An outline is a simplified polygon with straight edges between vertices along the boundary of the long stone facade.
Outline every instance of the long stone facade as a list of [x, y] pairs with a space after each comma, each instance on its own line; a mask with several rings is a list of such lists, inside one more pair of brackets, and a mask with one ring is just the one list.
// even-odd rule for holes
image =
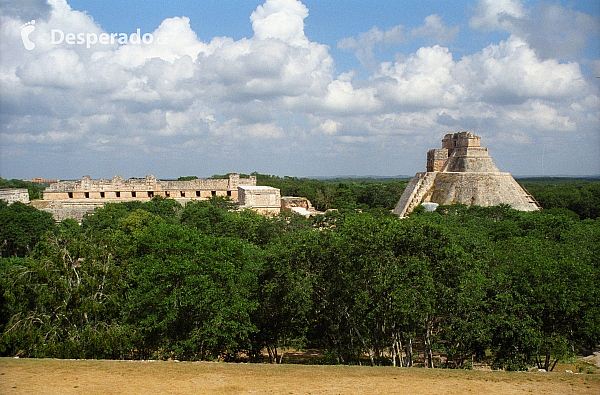
[[151, 199], [155, 196], [159, 196], [176, 199], [196, 199], [209, 198], [213, 196], [227, 196], [236, 199], [239, 185], [256, 186], [256, 177], [242, 178], [237, 174], [232, 174], [226, 179], [197, 179], [186, 181], [171, 181], [159, 180], [150, 175], [142, 179], [124, 179], [118, 175], [110, 179], [92, 179], [88, 176], [84, 176], [81, 180], [71, 181], [61, 181], [53, 184], [46, 188], [43, 195], [44, 200], [138, 200]]
[[481, 147], [481, 138], [470, 132], [459, 132], [446, 135], [442, 141], [442, 148], [429, 150], [427, 154], [426, 172], [418, 173], [409, 183], [393, 212], [404, 217], [420, 204], [427, 203], [447, 204], [462, 203], [468, 205], [491, 206], [502, 204], [507, 204], [518, 210], [527, 211], [539, 210], [539, 206], [532, 196], [519, 185], [509, 173], [501, 172], [494, 163], [486, 147]]
[[124, 179], [118, 175], [110, 179], [92, 179], [88, 176], [84, 176], [81, 180], [71, 181], [61, 181], [53, 184], [45, 189], [42, 201], [33, 201], [32, 204], [37, 208], [51, 213], [58, 222], [68, 218], [75, 219], [80, 222], [86, 214], [93, 213], [95, 209], [109, 202], [121, 202], [134, 200], [143, 201], [148, 201], [157, 196], [174, 199], [183, 204], [190, 201], [207, 199], [213, 196], [231, 197], [234, 201], [238, 199], [239, 187], [250, 186], [256, 186], [256, 176], [243, 178], [236, 174], [231, 174], [227, 179], [197, 179], [186, 181], [179, 181], [159, 180], [150, 175], [142, 179]]

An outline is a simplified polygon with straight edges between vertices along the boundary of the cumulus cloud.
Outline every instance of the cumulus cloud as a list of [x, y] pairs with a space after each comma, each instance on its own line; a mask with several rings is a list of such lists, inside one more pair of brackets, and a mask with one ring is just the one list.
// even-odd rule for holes
[[267, 0], [263, 5], [259, 5], [255, 11], [251, 14], [250, 18], [255, 35], [259, 39], [265, 39], [272, 38], [281, 40], [286, 43], [303, 46], [307, 45], [308, 41], [304, 34], [304, 20], [308, 15], [308, 8], [298, 0]]
[[520, 0], [480, 0], [475, 9], [475, 13], [470, 20], [470, 25], [475, 28], [483, 30], [504, 30], [527, 41], [536, 52], [544, 58], [554, 58], [558, 59], [571, 58], [580, 55], [593, 37], [597, 37], [600, 31], [600, 22], [597, 17], [593, 17], [582, 12], [564, 7], [556, 3], [540, 2], [531, 10], [526, 9]]
[[343, 39], [338, 42], [338, 48], [347, 51], [353, 51], [363, 67], [372, 70], [376, 69], [375, 48], [380, 45], [398, 45], [404, 43], [409, 39], [422, 38], [440, 44], [444, 44], [453, 41], [459, 32], [459, 26], [446, 26], [439, 15], [433, 14], [426, 17], [423, 25], [410, 29], [402, 25], [398, 25], [386, 30], [382, 30], [375, 26], [366, 32], [359, 33], [357, 37], [348, 37]]
[[475, 12], [469, 22], [472, 27], [483, 30], [510, 30], [513, 19], [521, 19], [526, 17], [526, 11], [521, 0], [479, 0], [475, 8]]
[[324, 133], [329, 135], [336, 134], [340, 128], [340, 122], [331, 119], [327, 119], [326, 121], [319, 125], [320, 130]]
[[519, 104], [533, 98], [554, 101], [561, 101], [584, 96], [593, 89], [584, 80], [579, 65], [575, 63], [560, 63], [554, 59], [546, 60], [540, 59], [529, 45], [518, 37], [513, 36], [497, 45], [491, 45], [480, 52], [462, 59], [456, 67], [456, 74], [464, 87], [473, 94], [475, 99], [480, 99], [490, 103], [507, 104]]
[[600, 32], [600, 21], [595, 17], [552, 3], [541, 3], [536, 7], [536, 11], [529, 20], [518, 19], [514, 21], [514, 34], [521, 36], [534, 48], [539, 55], [545, 58], [554, 58], [558, 59], [569, 58], [574, 58], [583, 52], [591, 39], [598, 36]]
[[426, 108], [444, 106], [452, 106], [460, 97], [462, 90], [453, 79], [452, 72], [454, 65], [451, 54], [447, 48], [436, 46], [430, 47], [423, 47], [405, 60], [392, 63], [383, 63], [375, 77], [373, 82], [377, 86], [380, 97], [395, 106], [407, 106], [411, 108]]
[[145, 45], [121, 45], [112, 55], [113, 60], [125, 68], [135, 69], [151, 59], [160, 59], [172, 63], [185, 56], [189, 56], [194, 62], [200, 53], [210, 53], [213, 48], [199, 41], [195, 33], [191, 28], [189, 18], [185, 17], [175, 17], [164, 20], [161, 24], [152, 34], [153, 40], [151, 44]]
[[2, 9], [2, 14], [8, 17], [24, 22], [32, 20], [46, 19], [49, 17], [52, 7], [46, 0], [22, 0], [18, 1], [2, 0], [0, 3], [0, 9]]
[[426, 17], [423, 25], [411, 30], [410, 35], [414, 37], [422, 37], [433, 41], [438, 44], [442, 45], [454, 41], [460, 30], [459, 26], [446, 26], [443, 22], [440, 16], [436, 14], [433, 14]]
[[[375, 55], [373, 51], [375, 46], [383, 42], [386, 33], [390, 32], [389, 36], [393, 36], [398, 44], [402, 41], [403, 35], [402, 31], [403, 27], [399, 25], [387, 31], [383, 31], [376, 27], [372, 27], [369, 31], [360, 33], [356, 39], [352, 37], [345, 38], [339, 41], [337, 45], [339, 49], [349, 51], [354, 51], [355, 55], [360, 61], [362, 66], [368, 69], [373, 69], [376, 65]], [[394, 41], [389, 40], [388, 43], [393, 43]]]
[[[444, 45], [456, 38], [460, 28], [446, 25], [438, 14], [427, 16], [422, 25], [412, 29], [399, 25], [383, 31], [377, 27], [337, 42], [340, 49], [354, 52], [369, 72], [337, 74], [328, 46], [309, 40], [304, 33], [304, 21], [309, 9], [298, 0], [267, 0], [250, 15], [254, 36], [244, 38], [216, 37], [206, 42], [199, 39], [186, 17], [167, 18], [151, 33], [156, 40], [150, 44], [61, 45], [51, 44], [51, 29], [98, 34], [107, 33], [88, 14], [72, 10], [64, 0], [50, 0], [31, 37], [37, 48], [28, 52], [21, 43], [20, 28], [28, 5], [0, 8], [0, 131], [3, 151], [1, 156], [17, 163], [13, 152], [30, 153], [39, 150], [48, 153], [69, 152], [69, 157], [81, 157], [81, 175], [90, 158], [129, 158], [130, 163], [115, 159], [113, 166], [135, 163], [141, 169], [160, 160], [220, 163], [230, 172], [234, 163], [251, 164], [276, 158], [291, 168], [305, 165], [303, 173], [323, 174], [316, 166], [327, 166], [339, 174], [356, 172], [358, 150], [366, 162], [403, 161], [412, 165], [422, 159], [418, 154], [435, 144], [443, 134], [462, 129], [481, 131], [491, 143], [503, 139], [524, 145], [535, 143], [537, 136], [558, 136], [595, 130], [600, 114], [598, 87], [585, 76], [580, 62], [560, 60], [568, 51], [553, 54], [543, 40], [527, 34], [537, 22], [549, 21], [566, 26], [563, 44], [574, 43], [572, 49], [577, 52], [596, 28], [594, 18], [575, 12], [565, 12], [557, 5], [544, 5], [532, 13], [518, 1], [480, 2], [470, 23], [479, 29], [505, 29], [511, 36], [460, 58]], [[384, 62], [375, 60], [380, 46], [405, 44], [412, 40], [428, 45]], [[181, 157], [181, 148], [196, 155], [191, 159]], [[600, 68], [597, 59], [588, 64], [595, 70]]]
[[[251, 136], [257, 138], [280, 138], [285, 133], [273, 114], [283, 98], [304, 95], [319, 96], [332, 80], [333, 61], [326, 46], [309, 41], [305, 36], [303, 20], [308, 14], [308, 9], [297, 0], [268, 0], [251, 15], [255, 36], [236, 41], [226, 37], [217, 37], [207, 43], [201, 42], [191, 28], [189, 19], [184, 17], [167, 18], [152, 34], [154, 40], [151, 44], [91, 45], [51, 44], [51, 29], [61, 29], [65, 34], [83, 32], [98, 35], [105, 33], [88, 14], [72, 10], [64, 0], [51, 0], [48, 21], [40, 21], [31, 37], [37, 45], [34, 51], [26, 51], [20, 42], [19, 21], [3, 12], [3, 30], [9, 33], [2, 45], [2, 94], [4, 134], [13, 136], [6, 141], [48, 143], [63, 141], [49, 136], [58, 136], [47, 123], [35, 132], [19, 135], [16, 130], [20, 114], [32, 111], [31, 105], [47, 114], [69, 113], [69, 118], [79, 120], [74, 126], [79, 129], [77, 141], [95, 149], [106, 150], [111, 144], [115, 149], [129, 136], [151, 141], [156, 136], [174, 136], [195, 134], [206, 138], [228, 136]], [[113, 119], [102, 125], [93, 125], [90, 116]], [[111, 131], [125, 136], [118, 138], [105, 135]]]

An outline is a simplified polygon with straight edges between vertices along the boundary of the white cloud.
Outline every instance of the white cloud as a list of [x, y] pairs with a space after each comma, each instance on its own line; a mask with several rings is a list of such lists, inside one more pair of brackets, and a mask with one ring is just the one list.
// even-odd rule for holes
[[569, 116], [561, 115], [557, 109], [539, 101], [530, 101], [524, 106], [518, 109], [513, 110], [509, 109], [505, 116], [512, 121], [512, 126], [520, 130], [527, 130], [532, 128], [536, 130], [542, 130], [547, 133], [560, 132], [574, 132], [577, 128], [576, 123], [571, 120]]
[[452, 70], [454, 64], [451, 54], [448, 49], [437, 45], [433, 47], [423, 47], [404, 61], [400, 61], [393, 63], [383, 63], [375, 76], [374, 83], [378, 88], [379, 97], [391, 103], [392, 106], [403, 106], [425, 108], [444, 106], [452, 106], [459, 98], [463, 90], [453, 81]]
[[537, 8], [531, 19], [514, 21], [514, 33], [524, 38], [536, 51], [542, 58], [554, 58], [559, 59], [576, 57], [583, 52], [592, 37], [598, 37], [600, 30], [600, 23], [598, 18], [552, 3], [541, 3]]
[[340, 127], [340, 122], [330, 119], [328, 119], [320, 125], [319, 126], [320, 130], [324, 133], [330, 135], [336, 134]]
[[[81, 63], [78, 54], [71, 50], [60, 48], [43, 54], [33, 62], [29, 63], [18, 69], [16, 74], [25, 85], [41, 87], [71, 88], [75, 88], [86, 84], [87, 79], [85, 66]], [[51, 74], [47, 70], [52, 70]]]
[[[335, 74], [334, 61], [326, 45], [310, 41], [304, 33], [304, 22], [309, 10], [297, 0], [268, 0], [251, 15], [254, 36], [237, 40], [227, 37], [216, 37], [207, 42], [200, 41], [186, 17], [166, 18], [152, 34], [156, 38], [165, 38], [166, 44], [81, 46], [49, 43], [50, 30], [58, 27], [66, 31], [104, 32], [89, 15], [71, 9], [64, 0], [54, 0], [51, 12], [36, 24], [36, 50], [26, 51], [20, 40], [20, 19], [0, 9], [0, 98], [2, 149], [19, 152], [36, 149], [87, 158], [89, 152], [120, 153], [141, 166], [181, 156], [180, 147], [211, 158], [210, 164], [223, 160], [222, 166], [276, 160], [295, 166], [326, 164], [348, 175], [343, 166], [359, 166], [355, 158], [358, 149], [367, 161], [378, 162], [401, 157], [413, 164], [418, 152], [431, 148], [443, 134], [462, 129], [474, 129], [492, 142], [505, 138], [523, 145], [535, 144], [536, 138], [552, 136], [558, 141], [578, 133], [588, 135], [597, 128], [600, 110], [597, 82], [586, 78], [580, 62], [558, 60], [549, 52], [542, 50], [547, 45], [527, 34], [527, 21], [568, 21], [564, 43], [576, 43], [589, 36], [594, 19], [577, 12], [564, 12], [557, 6], [540, 7], [532, 15], [517, 1], [480, 2], [471, 23], [481, 29], [510, 29], [511, 37], [458, 59], [445, 45], [427, 45], [383, 63], [375, 60], [379, 46], [403, 44], [416, 38], [450, 43], [458, 33], [458, 27], [445, 25], [436, 13], [427, 17], [421, 26], [411, 29], [398, 25], [384, 31], [376, 27], [338, 42], [338, 48], [354, 52], [371, 71]], [[582, 37], [573, 32], [579, 27], [589, 29]], [[598, 59], [589, 62], [591, 69], [600, 70]], [[152, 162], [140, 156], [144, 153], [154, 153]], [[204, 162], [197, 157], [181, 161]]]
[[47, 19], [48, 18], [52, 8], [50, 4], [45, 0], [21, 0], [17, 1], [2, 1], [2, 14], [15, 19], [20, 19], [21, 22], [27, 22], [31, 20]]
[[267, 0], [263, 5], [259, 5], [250, 17], [253, 29], [257, 38], [262, 40], [270, 38], [279, 39], [286, 43], [294, 45], [305, 46], [309, 43], [304, 34], [304, 20], [308, 15], [308, 8], [298, 0]]
[[375, 26], [366, 32], [362, 32], [358, 34], [357, 38], [351, 37], [344, 38], [338, 42], [338, 48], [347, 51], [353, 51], [363, 67], [372, 70], [376, 70], [375, 49], [378, 45], [397, 45], [405, 43], [408, 38], [423, 38], [440, 44], [444, 44], [453, 41], [459, 32], [459, 26], [446, 26], [438, 14], [433, 14], [425, 17], [424, 24], [413, 29], [409, 29], [402, 25], [397, 25], [386, 30], [382, 30]]
[[283, 128], [274, 123], [240, 124], [239, 120], [234, 118], [227, 121], [221, 124], [210, 124], [210, 130], [214, 135], [229, 141], [242, 141], [246, 139], [280, 139], [286, 134]]
[[335, 80], [328, 86], [326, 95], [323, 102], [324, 106], [331, 111], [339, 113], [356, 113], [354, 112], [368, 113], [374, 111], [381, 105], [375, 97], [375, 88], [369, 88], [355, 89], [350, 81], [345, 81]]
[[475, 9], [475, 13], [469, 22], [471, 26], [477, 29], [488, 30], [510, 30], [514, 18], [518, 19], [526, 17], [526, 11], [522, 4], [521, 0], [479, 0]]
[[454, 41], [459, 32], [460, 28], [457, 26], [446, 26], [441, 19], [439, 15], [433, 14], [426, 17], [424, 25], [418, 27], [410, 31], [411, 36], [416, 37], [421, 37], [433, 40], [435, 42], [441, 45]]
[[152, 33], [153, 41], [150, 45], [122, 45], [113, 54], [115, 62], [119, 63], [122, 67], [133, 69], [140, 66], [149, 59], [158, 58], [171, 63], [185, 56], [189, 56], [194, 62], [200, 53], [210, 51], [209, 46], [199, 41], [196, 35], [190, 26], [190, 20], [186, 17], [175, 17], [173, 18], [165, 19], [157, 29]]
[[593, 37], [597, 37], [600, 31], [600, 22], [598, 18], [572, 9], [563, 7], [558, 3], [540, 2], [531, 10], [525, 9], [520, 0], [480, 0], [470, 21], [472, 27], [483, 30], [504, 30], [525, 40], [541, 57], [561, 59], [575, 57], [581, 54]]
[[342, 50], [353, 50], [356, 56], [361, 63], [362, 66], [368, 69], [373, 69], [376, 65], [374, 50], [375, 46], [382, 42], [386, 36], [389, 38], [389, 43], [394, 43], [390, 38], [395, 38], [396, 42], [401, 42], [402, 38], [402, 26], [398, 25], [387, 31], [383, 31], [376, 27], [372, 27], [369, 31], [360, 33], [356, 39], [352, 37], [344, 38], [338, 42], [338, 48]]
[[466, 57], [458, 63], [456, 73], [462, 85], [477, 99], [500, 104], [518, 104], [533, 98], [556, 101], [581, 97], [592, 88], [586, 83], [577, 63], [560, 63], [555, 60], [541, 60], [526, 42], [517, 37], [512, 36], [507, 40], [497, 45], [491, 45], [476, 54]]

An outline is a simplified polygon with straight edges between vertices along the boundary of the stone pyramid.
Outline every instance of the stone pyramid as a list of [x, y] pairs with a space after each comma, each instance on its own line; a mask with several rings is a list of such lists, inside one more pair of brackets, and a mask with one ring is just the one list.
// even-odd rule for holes
[[481, 138], [470, 132], [462, 132], [447, 134], [442, 141], [442, 149], [430, 149], [427, 154], [427, 171], [419, 173], [409, 182], [393, 212], [404, 217], [420, 204], [425, 203], [449, 204], [460, 203], [468, 205], [491, 206], [502, 204], [507, 204], [518, 210], [527, 211], [540, 210], [539, 206], [533, 197], [513, 179], [510, 173], [501, 172], [494, 163], [486, 147], [481, 147]]

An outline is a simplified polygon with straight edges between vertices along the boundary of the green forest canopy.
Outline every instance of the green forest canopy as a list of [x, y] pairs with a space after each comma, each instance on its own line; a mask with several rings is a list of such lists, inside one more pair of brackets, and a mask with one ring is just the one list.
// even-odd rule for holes
[[219, 198], [181, 205], [173, 200], [156, 198], [149, 202], [109, 203], [79, 224], [69, 219], [56, 225], [47, 214], [22, 204], [0, 205], [0, 236], [2, 240], [0, 267], [0, 355], [28, 357], [211, 360], [261, 359], [265, 349], [272, 362], [282, 362], [281, 349], [309, 347], [326, 350], [321, 363], [368, 363], [401, 366], [468, 367], [474, 362], [486, 362], [497, 368], [524, 369], [534, 364], [546, 369], [577, 351], [596, 346], [600, 340], [600, 262], [600, 223], [597, 214], [598, 183], [548, 186], [533, 183], [527, 186], [540, 202], [559, 203], [540, 212], [518, 212], [507, 207], [443, 206], [433, 213], [416, 212], [406, 220], [390, 214], [391, 195], [402, 193], [400, 184], [392, 193], [390, 183], [309, 181], [266, 176], [259, 182], [276, 181], [292, 192], [323, 193], [323, 204], [339, 210], [308, 219], [288, 212], [267, 218], [248, 210], [232, 211], [227, 199]]

